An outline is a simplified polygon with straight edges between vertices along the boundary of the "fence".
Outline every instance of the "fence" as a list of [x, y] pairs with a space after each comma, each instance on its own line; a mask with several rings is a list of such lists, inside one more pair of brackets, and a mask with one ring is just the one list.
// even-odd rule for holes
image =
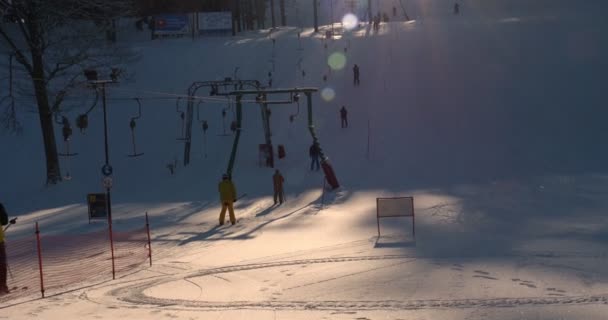
[[114, 279], [116, 274], [123, 274], [140, 266], [148, 260], [151, 266], [152, 260], [150, 242], [148, 218], [146, 213], [146, 222], [145, 227], [124, 232], [110, 231], [110, 228], [91, 233], [76, 235], [44, 235], [36, 223], [35, 233], [30, 237], [6, 242], [8, 269], [8, 286], [11, 294], [0, 297], [1, 304], [16, 298], [33, 295], [38, 293], [42, 296], [56, 294], [81, 287], [82, 283]]

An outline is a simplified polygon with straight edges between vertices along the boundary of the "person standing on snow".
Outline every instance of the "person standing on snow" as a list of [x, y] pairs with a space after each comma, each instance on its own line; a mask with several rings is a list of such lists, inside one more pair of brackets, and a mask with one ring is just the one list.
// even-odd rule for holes
[[274, 197], [274, 203], [276, 206], [277, 202], [277, 198], [278, 200], [281, 205], [284, 201], [284, 194], [283, 187], [284, 179], [279, 170], [277, 168], [274, 175], [273, 175]]
[[218, 186], [218, 190], [220, 194], [220, 198], [222, 205], [222, 207], [219, 219], [219, 224], [222, 225], [224, 224], [226, 210], [230, 211], [229, 212], [230, 220], [233, 226], [236, 222], [233, 204], [237, 201], [236, 194], [236, 190], [234, 185], [227, 174], [224, 174], [221, 181]]
[[346, 110], [345, 106], [341, 106], [343, 107], [340, 109], [341, 125], [341, 128], [347, 128], [348, 126], [347, 114], [347, 110]]
[[311, 166], [310, 170], [312, 171], [315, 166], [316, 166], [316, 170], [317, 172], [320, 168], [319, 160], [320, 154], [320, 148], [317, 142], [314, 142], [311, 146], [309, 150], [309, 154], [311, 158]]
[[357, 64], [355, 64], [353, 68], [354, 81], [354, 85], [357, 86], [360, 84], [359, 75], [359, 68]]
[[460, 6], [457, 1], [456, 3], [455, 1], [454, 6], [454, 13], [455, 15], [459, 14], [459, 8]]
[[9, 221], [7, 212], [1, 202], [0, 205], [0, 296], [10, 293], [7, 283], [7, 266], [8, 268], [5, 243], [4, 226], [8, 224], [14, 224], [16, 220], [14, 219]]

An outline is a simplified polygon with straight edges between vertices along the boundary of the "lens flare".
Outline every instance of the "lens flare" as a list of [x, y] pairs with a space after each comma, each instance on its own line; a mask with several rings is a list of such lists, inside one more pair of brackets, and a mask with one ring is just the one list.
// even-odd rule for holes
[[346, 30], [352, 30], [357, 27], [358, 23], [358, 18], [354, 15], [355, 14], [349, 13], [342, 18], [342, 22], [343, 26]]
[[321, 90], [321, 97], [327, 102], [328, 102], [332, 101], [335, 97], [335, 91], [331, 88], [327, 87]]
[[328, 58], [328, 65], [334, 70], [340, 70], [344, 68], [346, 64], [346, 57], [343, 53], [339, 52], [333, 52]]

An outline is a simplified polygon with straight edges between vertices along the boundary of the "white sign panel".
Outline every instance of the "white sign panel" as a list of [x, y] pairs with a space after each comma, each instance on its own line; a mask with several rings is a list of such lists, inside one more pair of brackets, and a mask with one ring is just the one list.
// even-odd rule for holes
[[112, 178], [110, 177], [104, 177], [102, 181], [103, 186], [108, 189], [112, 188], [113, 182]]
[[198, 15], [198, 20], [199, 32], [220, 31], [232, 31], [232, 12], [199, 12]]
[[398, 198], [377, 198], [377, 212], [379, 217], [386, 217], [409, 216], [414, 216], [413, 201], [413, 197], [400, 197]]

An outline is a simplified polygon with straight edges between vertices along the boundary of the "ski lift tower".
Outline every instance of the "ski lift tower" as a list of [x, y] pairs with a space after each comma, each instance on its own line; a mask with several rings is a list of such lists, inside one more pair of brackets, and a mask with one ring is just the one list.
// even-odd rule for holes
[[196, 92], [201, 88], [205, 87], [210, 88], [209, 96], [229, 96], [228, 90], [241, 90], [246, 87], [259, 89], [261, 86], [258, 80], [239, 80], [228, 77], [223, 80], [215, 81], [197, 81], [192, 83], [188, 90], [188, 103], [185, 117], [186, 127], [184, 157], [184, 166], [188, 166], [190, 161], [190, 156], [192, 140], [192, 125], [194, 114], [194, 105]]
[[[308, 127], [314, 143], [318, 145], [321, 158], [321, 164], [327, 181], [332, 189], [336, 189], [340, 186], [334, 171], [327, 156], [322, 151], [315, 129], [312, 112], [312, 93], [317, 92], [318, 88], [307, 87], [309, 88], [298, 88], [278, 89], [266, 90], [268, 89], [256, 90], [239, 90], [231, 92], [228, 94], [236, 96], [236, 115], [237, 126], [233, 146], [226, 173], [232, 177], [232, 173], [241, 132], [243, 96], [248, 95], [255, 95], [257, 103], [264, 105], [273, 104], [283, 104], [291, 102], [298, 102], [300, 93], [304, 94], [307, 100], [308, 122]], [[270, 96], [275, 94], [290, 95], [290, 100], [276, 101], [267, 100]]]

